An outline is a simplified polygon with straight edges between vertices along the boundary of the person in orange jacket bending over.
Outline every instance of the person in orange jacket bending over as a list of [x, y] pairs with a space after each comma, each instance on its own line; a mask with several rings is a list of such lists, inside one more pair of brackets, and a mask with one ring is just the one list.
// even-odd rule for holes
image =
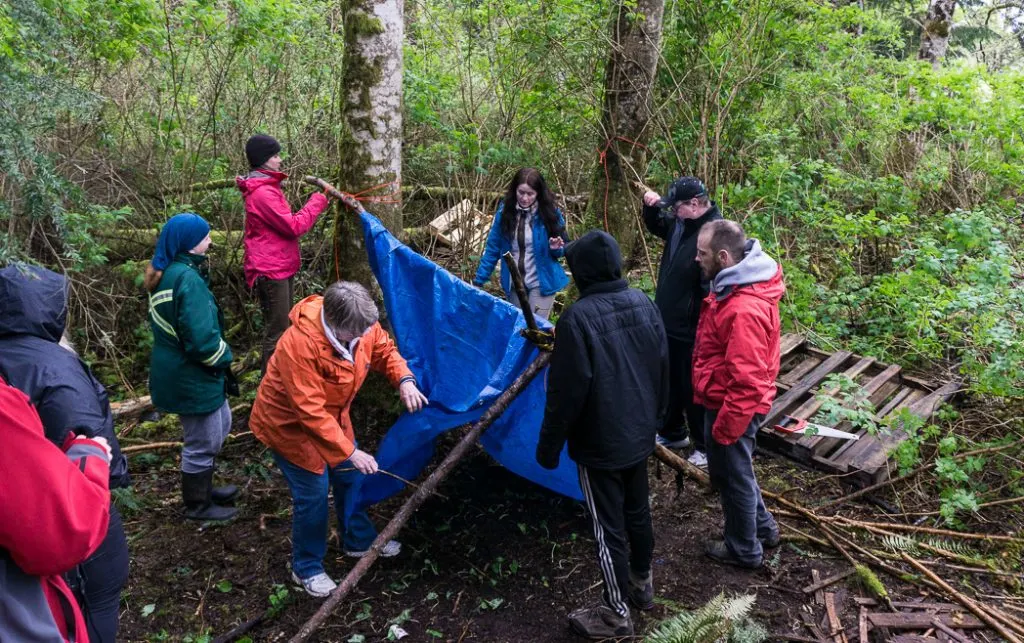
[[[374, 457], [358, 448], [349, 414], [351, 403], [371, 368], [384, 374], [398, 389], [404, 406], [413, 413], [428, 403], [396, 345], [378, 322], [378, 309], [366, 289], [358, 283], [339, 281], [328, 287], [323, 296], [312, 295], [296, 304], [289, 316], [292, 324], [280, 339], [260, 386], [250, 419], [250, 427], [258, 439], [268, 446], [287, 480], [293, 500], [292, 579], [314, 597], [326, 597], [337, 585], [324, 571], [328, 518], [328, 490], [332, 486], [345, 555], [359, 558], [366, 554], [378, 533], [364, 510], [347, 518], [344, 505], [346, 493], [358, 475], [376, 473], [378, 466]], [[382, 549], [381, 556], [390, 557], [399, 554], [400, 543], [390, 540]]]

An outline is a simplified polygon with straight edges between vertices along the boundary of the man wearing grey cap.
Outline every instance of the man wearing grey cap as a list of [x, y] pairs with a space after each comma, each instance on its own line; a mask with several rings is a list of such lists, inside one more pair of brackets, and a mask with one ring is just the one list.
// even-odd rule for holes
[[694, 402], [691, 370], [695, 338], [703, 298], [707, 295], [709, 283], [701, 277], [700, 265], [696, 262], [698, 233], [707, 222], [723, 219], [717, 207], [710, 199], [707, 188], [699, 178], [687, 176], [676, 179], [663, 197], [651, 190], [644, 194], [643, 219], [648, 230], [665, 241], [656, 288], [655, 303], [661, 312], [667, 336], [670, 364], [670, 406], [656, 441], [667, 448], [682, 449], [693, 443], [695, 450], [688, 460], [698, 466], [707, 467], [703, 434], [704, 408]]

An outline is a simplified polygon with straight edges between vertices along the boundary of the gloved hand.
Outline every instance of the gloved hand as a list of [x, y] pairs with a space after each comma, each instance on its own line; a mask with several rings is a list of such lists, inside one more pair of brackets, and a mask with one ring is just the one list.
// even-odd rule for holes
[[240, 396], [240, 387], [237, 378], [229, 366], [225, 371], [225, 375], [224, 388], [226, 395], [236, 397]]

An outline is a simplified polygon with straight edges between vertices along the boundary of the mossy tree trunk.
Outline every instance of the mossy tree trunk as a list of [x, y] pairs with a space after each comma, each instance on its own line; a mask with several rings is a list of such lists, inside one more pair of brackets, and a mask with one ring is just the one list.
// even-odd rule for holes
[[918, 58], [929, 61], [933, 68], [937, 68], [946, 55], [953, 23], [953, 16], [956, 6], [956, 0], [931, 0], [928, 9], [926, 16], [922, 24], [921, 40]]
[[630, 257], [636, 240], [637, 225], [636, 218], [640, 203], [640, 189], [635, 183], [644, 179], [648, 160], [645, 146], [650, 139], [654, 77], [659, 56], [664, 8], [664, 0], [618, 0], [614, 3], [611, 24], [611, 46], [605, 72], [605, 83], [599, 149], [602, 153], [594, 172], [587, 219], [597, 222], [618, 240], [624, 257]]
[[[402, 230], [401, 181], [402, 92], [404, 19], [403, 0], [341, 0], [345, 25], [345, 45], [340, 89], [342, 121], [338, 145], [341, 163], [338, 187], [354, 194], [384, 184], [381, 188], [366, 193], [373, 198], [363, 204], [393, 232]], [[348, 210], [339, 209], [339, 219], [335, 229], [338, 272], [341, 278], [370, 284], [371, 275], [365, 251], [362, 227]]]

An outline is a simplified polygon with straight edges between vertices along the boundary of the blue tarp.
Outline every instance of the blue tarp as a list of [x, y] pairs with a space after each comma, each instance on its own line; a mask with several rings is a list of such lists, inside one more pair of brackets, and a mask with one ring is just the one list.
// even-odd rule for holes
[[[477, 419], [537, 355], [537, 349], [519, 334], [526, 324], [520, 309], [471, 286], [399, 242], [376, 218], [368, 213], [361, 215], [370, 265], [383, 292], [384, 301], [397, 344], [431, 404], [416, 414], [404, 413], [385, 435], [375, 455], [380, 468], [409, 480], [415, 479], [432, 458], [436, 436], [450, 429]], [[582, 499], [574, 464], [563, 450], [559, 468], [551, 472], [539, 466], [534, 457], [544, 410], [547, 368], [538, 375], [479, 440], [489, 454], [509, 470], [547, 488], [578, 500]], [[347, 510], [364, 508], [399, 492], [404, 484], [386, 475], [363, 476], [352, 490]]]

